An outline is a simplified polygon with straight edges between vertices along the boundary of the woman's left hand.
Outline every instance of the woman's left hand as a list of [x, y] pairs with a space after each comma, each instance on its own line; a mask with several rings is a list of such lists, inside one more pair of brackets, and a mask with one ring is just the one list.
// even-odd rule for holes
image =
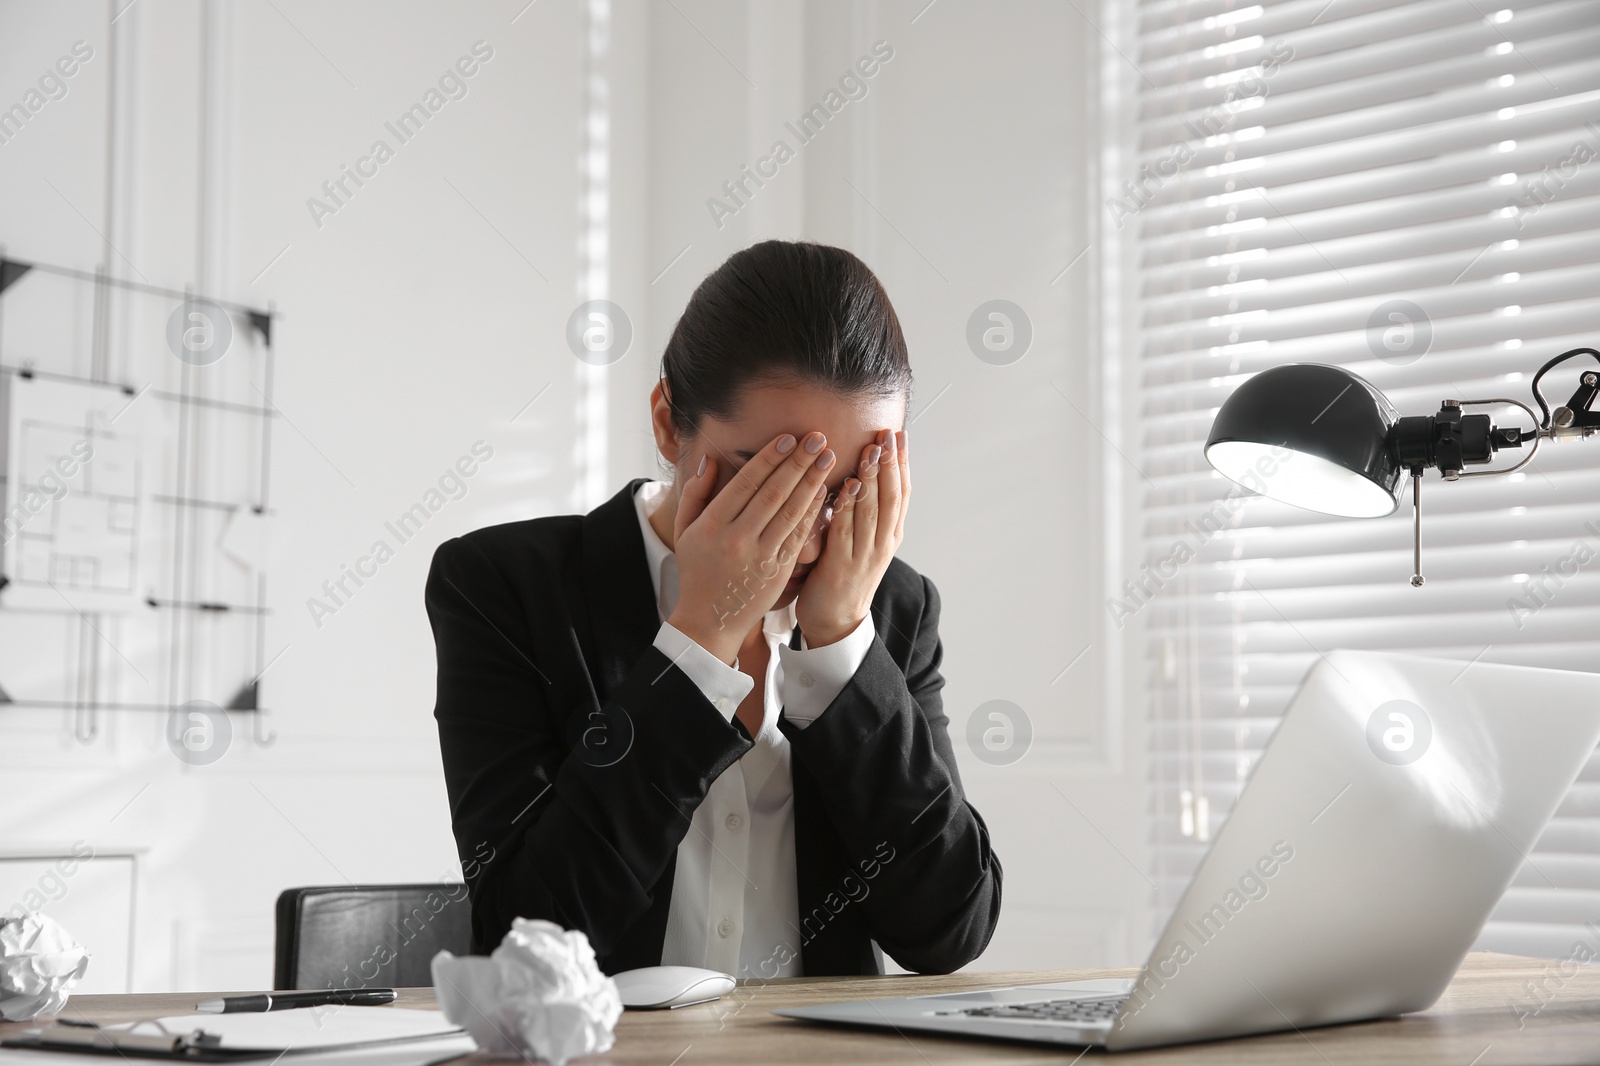
[[849, 635], [866, 618], [878, 586], [903, 539], [904, 520], [911, 492], [905, 430], [895, 432], [880, 430], [878, 443], [865, 447], [856, 477], [849, 478], [841, 487], [827, 531], [826, 544], [800, 590], [796, 603], [796, 618], [809, 649], [829, 645]]

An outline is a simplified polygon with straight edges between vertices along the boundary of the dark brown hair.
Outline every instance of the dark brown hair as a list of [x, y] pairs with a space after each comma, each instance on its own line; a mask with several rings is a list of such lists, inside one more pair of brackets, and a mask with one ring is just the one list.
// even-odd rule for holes
[[735, 412], [744, 389], [754, 384], [800, 383], [825, 387], [845, 396], [911, 397], [912, 377], [906, 343], [895, 312], [881, 283], [861, 259], [844, 249], [815, 243], [766, 240], [735, 253], [703, 280], [692, 295], [665, 348], [660, 367], [676, 429], [684, 435], [696, 435], [703, 417], [728, 418]]

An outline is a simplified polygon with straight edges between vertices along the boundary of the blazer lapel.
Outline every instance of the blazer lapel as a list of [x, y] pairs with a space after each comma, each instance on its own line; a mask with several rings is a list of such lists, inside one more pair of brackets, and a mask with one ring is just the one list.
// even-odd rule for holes
[[638, 477], [582, 519], [582, 580], [587, 607], [589, 646], [594, 651], [589, 665], [601, 702], [616, 689], [652, 643], [661, 624], [633, 497], [636, 488], [648, 479]]
[[[632, 479], [621, 491], [582, 518], [581, 569], [584, 609], [574, 611], [574, 617], [588, 628], [579, 640], [601, 704], [617, 689], [653, 641], [661, 623], [633, 498], [636, 488], [647, 479]], [[602, 963], [607, 974], [660, 964], [677, 863], [674, 855], [651, 890], [652, 903]]]

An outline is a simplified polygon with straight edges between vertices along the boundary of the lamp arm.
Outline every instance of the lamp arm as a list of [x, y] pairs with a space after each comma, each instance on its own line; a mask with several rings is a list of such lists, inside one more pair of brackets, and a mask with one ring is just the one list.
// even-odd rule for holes
[[[1536, 422], [1539, 430], [1547, 432], [1553, 430], [1551, 410], [1543, 395], [1540, 384], [1546, 373], [1567, 360], [1587, 354], [1600, 363], [1600, 352], [1593, 348], [1579, 347], [1568, 351], [1551, 359], [1536, 372], [1531, 382], [1531, 391], [1544, 416]], [[1586, 412], [1595, 395], [1595, 382], [1591, 379], [1583, 383], [1568, 405], [1569, 409], [1580, 408]]]

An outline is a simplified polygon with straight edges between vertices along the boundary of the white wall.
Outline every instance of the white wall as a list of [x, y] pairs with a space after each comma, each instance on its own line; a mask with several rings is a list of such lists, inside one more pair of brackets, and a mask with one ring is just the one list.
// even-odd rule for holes
[[[979, 968], [1132, 962], [1144, 946], [1139, 715], [1124, 715], [1120, 651], [1103, 610], [1105, 574], [1118, 571], [1104, 521], [1108, 453], [1099, 427], [1108, 390], [1097, 369], [1093, 220], [1095, 34], [1069, 6], [735, 0], [418, 4], [143, 1], [125, 11], [114, 1], [0, 7], [1, 100], [78, 38], [105, 56], [0, 153], [0, 240], [12, 256], [142, 275], [279, 309], [268, 657], [283, 652], [262, 680], [270, 746], [252, 743], [247, 715], [226, 758], [208, 767], [183, 766], [166, 751], [159, 714], [109, 713], [100, 739], [81, 746], [61, 713], [0, 708], [0, 851], [70, 844], [142, 848], [134, 984], [139, 988], [260, 986], [270, 979], [271, 902], [286, 885], [444, 878], [455, 864], [431, 711], [434, 654], [420, 595], [433, 545], [478, 525], [591, 508], [631, 476], [657, 473], [644, 410], [662, 345], [694, 284], [732, 251], [764, 236], [816, 239], [856, 249], [882, 276], [913, 344], [916, 496], [903, 556], [937, 582], [944, 599], [948, 714], [969, 792], [987, 819], [1006, 870], [1003, 924]], [[495, 458], [336, 614], [316, 625], [305, 605], [480, 438]], [[318, 228], [305, 204], [480, 39], [495, 52], [452, 102]], [[719, 229], [705, 203], [776, 140], [880, 39], [895, 55], [809, 144]], [[634, 347], [610, 368], [583, 367], [564, 346], [567, 314], [594, 294], [619, 302], [635, 326]], [[1004, 768], [967, 757], [966, 726], [974, 708], [996, 698], [1023, 706], [1036, 734], [1026, 756]], [[1034, 323], [1032, 349], [1012, 366], [983, 363], [965, 341], [968, 315], [991, 298], [1019, 303]], [[603, 147], [606, 168], [585, 170], [584, 153]], [[586, 35], [609, 25], [600, 49]]]

